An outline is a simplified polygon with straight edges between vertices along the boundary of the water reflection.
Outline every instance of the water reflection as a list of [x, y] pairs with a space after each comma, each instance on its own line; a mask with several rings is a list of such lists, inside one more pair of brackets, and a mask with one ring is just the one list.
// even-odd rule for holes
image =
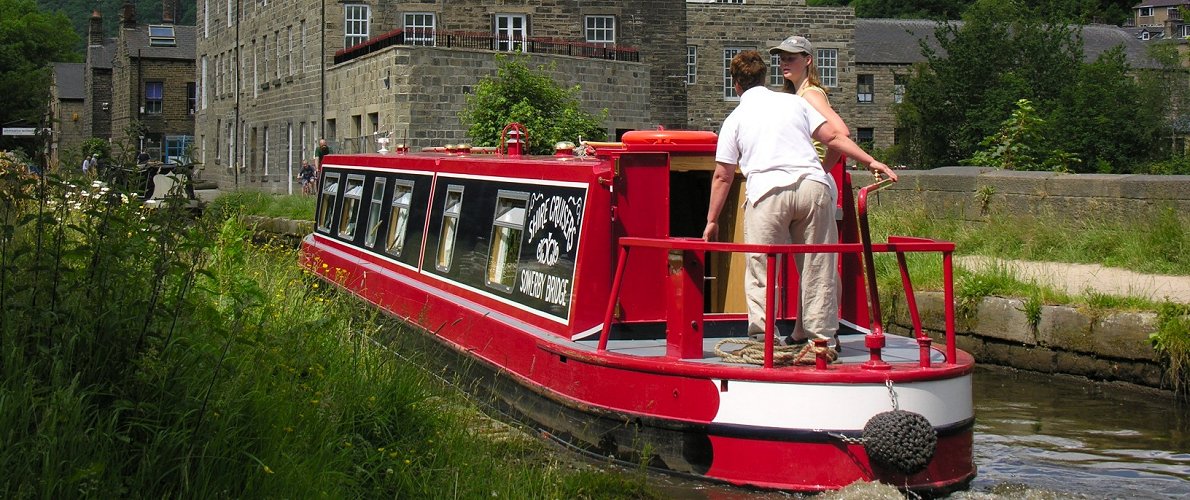
[[1073, 377], [1039, 375], [993, 367], [980, 367], [975, 376], [976, 428], [975, 450], [979, 473], [971, 492], [995, 492], [1007, 485], [1020, 485], [1024, 490], [1090, 498], [1190, 498], [1190, 410], [1167, 395], [1110, 384], [1097, 384]]

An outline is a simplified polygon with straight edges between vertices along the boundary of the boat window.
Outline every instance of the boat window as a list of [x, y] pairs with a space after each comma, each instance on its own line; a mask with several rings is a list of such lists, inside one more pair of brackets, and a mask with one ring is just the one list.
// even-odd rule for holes
[[390, 210], [389, 224], [386, 239], [385, 251], [390, 254], [399, 257], [402, 251], [406, 233], [412, 196], [413, 183], [406, 181], [397, 181], [395, 184], [392, 204]]
[[364, 182], [364, 177], [361, 175], [349, 175], [347, 179], [343, 205], [339, 220], [338, 235], [342, 238], [350, 240], [354, 238], [356, 229], [363, 190]]
[[332, 224], [335, 198], [338, 192], [339, 178], [339, 174], [335, 173], [327, 173], [324, 182], [324, 187], [321, 194], [321, 201], [319, 207], [320, 213], [318, 219], [319, 222], [318, 229], [323, 232], [329, 232]]
[[384, 192], [386, 185], [386, 179], [382, 178], [377, 178], [374, 183], [369, 211], [367, 230], [365, 240], [365, 246], [370, 248], [375, 246], [383, 208]]
[[457, 231], [461, 209], [463, 190], [462, 186], [449, 186], [447, 191], [443, 214], [443, 218], [436, 262], [436, 268], [444, 272], [449, 271], [452, 262], [455, 245], [455, 238]]
[[498, 195], [492, 230], [491, 245], [489, 251], [486, 279], [488, 285], [507, 292], [511, 291], [515, 282], [517, 272], [528, 197], [527, 193], [499, 191]]

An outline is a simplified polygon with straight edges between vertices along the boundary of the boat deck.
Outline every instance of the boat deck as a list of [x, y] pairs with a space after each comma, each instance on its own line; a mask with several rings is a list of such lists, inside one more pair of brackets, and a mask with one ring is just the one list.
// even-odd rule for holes
[[[657, 339], [613, 339], [608, 342], [607, 351], [619, 354], [643, 357], [664, 357], [666, 353], [666, 342], [664, 338]], [[919, 359], [919, 347], [914, 339], [898, 335], [885, 334], [886, 344], [881, 353], [881, 358], [888, 363], [917, 363]], [[835, 364], [861, 364], [867, 362], [870, 358], [869, 350], [864, 346], [865, 338], [863, 333], [841, 333], [838, 337], [840, 342], [839, 357]], [[748, 339], [741, 337], [709, 337], [703, 339], [703, 357], [699, 359], [685, 359], [684, 361], [713, 364], [740, 364], [724, 361], [715, 351], [715, 346], [726, 338], [734, 338], [742, 341]], [[595, 351], [598, 345], [598, 335], [586, 339], [575, 341], [576, 345]], [[931, 363], [945, 363], [945, 354], [933, 348], [931, 355]], [[723, 351], [731, 353], [743, 346], [736, 343], [730, 343], [723, 346]]]

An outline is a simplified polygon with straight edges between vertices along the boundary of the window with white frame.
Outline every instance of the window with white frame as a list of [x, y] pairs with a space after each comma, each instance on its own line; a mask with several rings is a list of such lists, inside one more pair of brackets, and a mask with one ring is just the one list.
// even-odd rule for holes
[[436, 263], [436, 267], [439, 271], [448, 272], [452, 263], [455, 246], [455, 240], [459, 224], [463, 192], [463, 186], [448, 186], [443, 212]]
[[200, 92], [201, 96], [201, 109], [207, 109], [207, 95], [211, 86], [208, 75], [208, 60], [206, 55], [201, 56], [201, 76], [200, 80], [201, 84]]
[[1139, 7], [1138, 17], [1153, 17], [1153, 7]]
[[285, 54], [287, 63], [288, 75], [291, 76], [294, 74], [294, 64], [293, 60], [294, 50], [294, 45], [293, 26], [287, 26], [287, 45], [288, 49]]
[[150, 81], [145, 83], [145, 96], [144, 113], [151, 114], [158, 114], [162, 113], [163, 94], [163, 82], [157, 81]]
[[386, 179], [382, 178], [377, 178], [374, 182], [372, 193], [365, 239], [365, 246], [370, 248], [374, 246], [376, 242], [383, 208], [384, 197], [383, 195], [386, 185]]
[[406, 13], [404, 16], [404, 22], [405, 42], [410, 45], [435, 46], [435, 39], [436, 19], [434, 13]]
[[697, 66], [697, 47], [692, 45], [687, 47], [687, 58], [686, 65], [687, 73], [686, 84], [696, 84]]
[[750, 49], [739, 47], [728, 47], [723, 50], [723, 96], [725, 100], [736, 100], [740, 97], [736, 94], [731, 73], [731, 61], [736, 55], [745, 50]]
[[522, 51], [524, 41], [527, 39], [527, 16], [520, 14], [496, 14], [495, 19], [495, 35], [497, 39], [497, 50], [504, 51]]
[[1181, 26], [1181, 37], [1186, 38], [1190, 37], [1190, 24], [1186, 25]]
[[499, 191], [494, 217], [486, 276], [486, 283], [490, 286], [506, 292], [511, 291], [515, 282], [519, 261], [522, 235], [525, 223], [528, 194], [524, 193]]
[[338, 192], [340, 177], [339, 173], [327, 173], [325, 177], [318, 207], [319, 212], [318, 223], [318, 229], [323, 232], [329, 233], [333, 219], [335, 200]]
[[614, 16], [606, 15], [585, 16], [585, 38], [587, 42], [592, 43], [615, 44], [615, 36], [616, 20]]
[[285, 53], [283, 49], [284, 47], [280, 30], [276, 30], [274, 33], [276, 51], [274, 79], [280, 79], [282, 74], [283, 60]]
[[736, 4], [742, 4], [746, 3], [745, 0], [715, 0], [715, 3]]
[[769, 80], [768, 85], [773, 86], [782, 86], [784, 82], [784, 78], [780, 66], [780, 54], [770, 54], [770, 63]]
[[868, 74], [857, 75], [857, 102], [862, 103], [872, 103], [874, 96], [874, 75]]
[[832, 88], [838, 86], [838, 62], [837, 49], [817, 49], [817, 59], [816, 63], [818, 67], [820, 81], [824, 87]]
[[344, 32], [344, 47], [350, 47], [366, 41], [369, 37], [370, 9], [369, 5], [353, 4], [348, 4], [344, 6], [345, 11]]
[[338, 230], [338, 236], [349, 240], [354, 239], [358, 220], [359, 210], [361, 204], [364, 182], [364, 176], [360, 175], [348, 175], [342, 210], [340, 216]]
[[893, 95], [893, 99], [894, 103], [899, 103], [903, 102], [908, 81], [908, 75], [894, 74]]
[[413, 183], [406, 181], [397, 181], [395, 184], [385, 242], [385, 252], [396, 257], [401, 256], [406, 235], [412, 198]]
[[262, 162], [263, 164], [263, 172], [265, 176], [269, 176], [270, 156], [270, 140], [269, 127], [265, 125], [262, 130], [263, 144]]
[[198, 99], [198, 90], [196, 82], [187, 82], [187, 96], [188, 114], [193, 115], [197, 111]]

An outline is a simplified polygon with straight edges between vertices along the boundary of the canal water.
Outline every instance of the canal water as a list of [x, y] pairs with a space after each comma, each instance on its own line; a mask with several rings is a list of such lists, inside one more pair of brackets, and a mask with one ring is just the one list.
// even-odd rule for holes
[[[1190, 499], [1190, 405], [1176, 402], [1169, 394], [1123, 385], [1096, 383], [1075, 377], [1034, 374], [995, 367], [978, 367], [974, 379], [976, 415], [975, 455], [979, 474], [967, 491], [951, 494], [949, 499]], [[658, 478], [656, 482], [665, 495], [677, 498], [750, 499], [791, 498], [797, 495], [751, 491]], [[887, 487], [869, 484], [853, 486], [814, 498], [842, 499], [901, 498], [897, 492]]]

